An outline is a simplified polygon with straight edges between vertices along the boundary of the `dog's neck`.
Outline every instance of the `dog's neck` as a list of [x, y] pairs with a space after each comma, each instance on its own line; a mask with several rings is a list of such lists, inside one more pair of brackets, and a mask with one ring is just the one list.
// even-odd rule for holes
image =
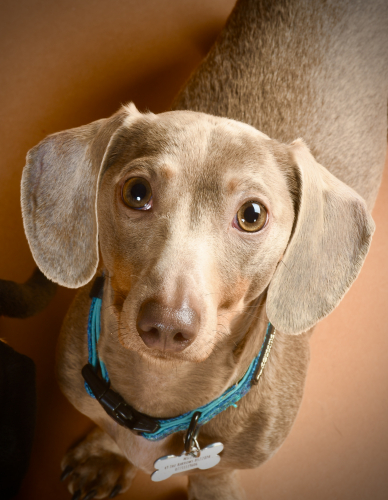
[[118, 324], [115, 316], [110, 313], [109, 293], [105, 293], [103, 300], [102, 309], [101, 334], [99, 344], [100, 356], [107, 366], [112, 386], [130, 404], [143, 413], [160, 418], [167, 418], [179, 415], [203, 405], [216, 398], [229, 387], [241, 379], [253, 359], [258, 353], [262, 344], [268, 322], [265, 312], [265, 293], [249, 306], [244, 314], [246, 318], [239, 327], [239, 335], [231, 333], [230, 337], [225, 339], [223, 345], [217, 346], [206, 360], [200, 363], [172, 360], [154, 359], [123, 347], [119, 340], [118, 331], [123, 326]]

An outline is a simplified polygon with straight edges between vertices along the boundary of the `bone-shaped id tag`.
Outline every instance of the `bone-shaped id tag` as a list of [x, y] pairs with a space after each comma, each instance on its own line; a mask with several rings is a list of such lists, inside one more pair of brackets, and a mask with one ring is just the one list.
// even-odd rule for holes
[[160, 458], [155, 461], [154, 466], [157, 470], [153, 472], [151, 479], [156, 482], [164, 480], [173, 475], [197, 468], [202, 469], [202, 470], [212, 468], [220, 462], [221, 458], [219, 454], [223, 449], [223, 444], [219, 442], [210, 445], [199, 451], [198, 456], [193, 456], [195, 454], [183, 452], [181, 456], [169, 455]]

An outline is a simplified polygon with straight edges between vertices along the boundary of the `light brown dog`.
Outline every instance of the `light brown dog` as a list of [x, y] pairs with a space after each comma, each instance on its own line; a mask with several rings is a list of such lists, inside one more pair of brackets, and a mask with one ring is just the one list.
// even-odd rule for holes
[[[89, 292], [95, 275], [105, 274], [99, 355], [108, 368], [112, 387], [137, 410], [158, 418], [173, 417], [200, 407], [240, 380], [262, 344], [268, 320], [277, 328], [276, 338], [260, 382], [243, 399], [200, 428], [199, 443], [202, 447], [219, 440], [225, 445], [220, 464], [208, 471], [193, 470], [189, 476], [189, 499], [244, 498], [233, 470], [258, 466], [275, 452], [289, 433], [301, 400], [309, 355], [309, 330], [335, 308], [358, 274], [369, 247], [374, 225], [368, 211], [374, 203], [383, 167], [386, 144], [387, 66], [383, 67], [386, 6], [381, 2], [339, 2], [335, 4], [288, 1], [275, 3], [247, 0], [239, 2], [214, 48], [179, 96], [173, 108], [208, 112], [176, 111], [159, 115], [140, 114], [133, 105], [125, 106], [111, 118], [50, 136], [29, 152], [22, 182], [22, 206], [26, 233], [37, 265], [50, 279], [68, 287], [82, 287], [65, 320], [58, 348], [58, 377], [62, 390], [75, 406], [100, 426], [64, 458], [63, 468], [69, 472], [69, 488], [75, 497], [102, 498], [128, 488], [137, 468], [152, 473], [155, 459], [183, 452], [183, 431], [157, 442], [150, 442], [114, 422], [85, 390], [81, 370], [88, 360], [87, 327], [90, 303]], [[316, 158], [356, 191], [333, 176], [315, 160], [302, 140], [287, 144], [300, 135], [307, 140]], [[248, 122], [277, 140], [271, 139], [256, 129], [231, 118]], [[247, 215], [255, 207], [254, 219]]]

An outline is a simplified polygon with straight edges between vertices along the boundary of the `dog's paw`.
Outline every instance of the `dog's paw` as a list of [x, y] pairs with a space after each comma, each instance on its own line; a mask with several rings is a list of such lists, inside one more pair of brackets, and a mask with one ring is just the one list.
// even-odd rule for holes
[[72, 500], [86, 500], [108, 498], [113, 498], [128, 489], [136, 472], [136, 468], [121, 455], [108, 448], [114, 448], [115, 445], [108, 436], [98, 429], [94, 431], [76, 446], [67, 452], [61, 464], [62, 469], [61, 480], [66, 481], [70, 492], [73, 495]]

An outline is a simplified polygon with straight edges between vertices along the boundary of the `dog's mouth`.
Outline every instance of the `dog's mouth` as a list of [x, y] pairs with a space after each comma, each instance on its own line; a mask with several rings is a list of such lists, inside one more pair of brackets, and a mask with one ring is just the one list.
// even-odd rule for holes
[[113, 296], [108, 292], [113, 301], [111, 311], [114, 311], [114, 322], [110, 326], [111, 331], [116, 331], [121, 345], [126, 349], [136, 353], [150, 362], [158, 361], [179, 363], [183, 362], [200, 363], [205, 361], [215, 352], [222, 350], [238, 354], [237, 347], [257, 315], [252, 313], [257, 307], [257, 298], [252, 302], [246, 312], [243, 301], [239, 304], [234, 303], [217, 305], [213, 300], [211, 295], [207, 303], [198, 304], [195, 300], [180, 300], [177, 307], [172, 300], [168, 306], [163, 300], [163, 295], [155, 295], [145, 298], [143, 294], [139, 301], [125, 300], [134, 294], [116, 292]]
[[[212, 329], [206, 329], [196, 325], [195, 335], [189, 337], [187, 331], [177, 330], [176, 323], [166, 323], [154, 325], [136, 321], [136, 318], [128, 318], [124, 311], [119, 311], [115, 308], [114, 320], [115, 325], [111, 324], [110, 329], [117, 332], [119, 342], [125, 349], [135, 352], [149, 362], [162, 361], [173, 361], [174, 363], [187, 362], [199, 363], [204, 361], [210, 356], [214, 349], [216, 341], [211, 333]], [[186, 322], [193, 327], [194, 322]], [[188, 319], [189, 315], [188, 313], [185, 318]]]
[[180, 332], [176, 333], [174, 338], [170, 341], [161, 341], [155, 336], [160, 335], [156, 332], [147, 332], [149, 336], [139, 334], [138, 330], [121, 327], [119, 326], [118, 330], [119, 342], [128, 350], [134, 351], [142, 357], [151, 362], [159, 361], [188, 362], [199, 363], [204, 361], [210, 356], [214, 349], [214, 342], [206, 342], [203, 338], [204, 334], [200, 332], [194, 341], [190, 341], [181, 337]]
[[143, 298], [138, 302], [127, 300], [129, 293], [119, 293], [115, 286], [113, 296], [108, 292], [111, 298], [113, 298], [111, 311], [113, 311], [114, 323], [109, 326], [117, 331], [120, 343], [127, 349], [134, 351], [150, 360], [167, 360], [200, 362], [208, 357], [212, 350], [204, 347], [203, 330], [205, 325], [206, 311], [194, 301], [181, 299], [177, 302], [169, 303], [156, 295], [148, 298]]

